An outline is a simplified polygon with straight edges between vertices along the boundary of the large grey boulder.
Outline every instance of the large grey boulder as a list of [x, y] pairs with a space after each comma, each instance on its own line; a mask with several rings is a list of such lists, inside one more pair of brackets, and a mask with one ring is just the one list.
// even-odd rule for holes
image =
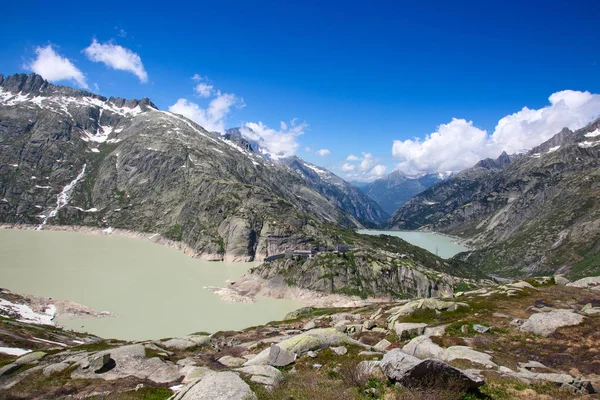
[[275, 387], [279, 385], [284, 378], [283, 373], [277, 369], [269, 365], [262, 365], [258, 366], [253, 366], [241, 367], [234, 370], [251, 376], [251, 381], [254, 382], [259, 383], [268, 387]]
[[467, 346], [452, 346], [447, 348], [444, 352], [443, 356], [443, 360], [448, 362], [452, 361], [456, 359], [462, 359], [467, 360], [474, 363], [483, 365], [487, 368], [491, 368], [497, 365], [491, 361], [491, 355], [474, 350]]
[[561, 286], [565, 286], [571, 283], [568, 279], [561, 275], [555, 275], [554, 278], [555, 284]]
[[400, 340], [402, 340], [414, 335], [422, 335], [424, 332], [427, 325], [426, 323], [396, 323], [395, 328], [396, 334]]
[[454, 311], [462, 307], [470, 308], [469, 304], [452, 301], [446, 301], [434, 298], [427, 298], [423, 299], [419, 299], [410, 301], [400, 306], [394, 308], [390, 310], [390, 317], [388, 317], [388, 325], [389, 329], [393, 329], [397, 320], [403, 316], [406, 316], [411, 314], [418, 309], [444, 311]]
[[111, 358], [110, 353], [104, 353], [102, 354], [97, 356], [90, 359], [89, 364], [89, 369], [90, 369], [96, 373], [100, 373], [104, 369], [108, 368], [110, 364]]
[[51, 364], [43, 368], [43, 372], [42, 370], [44, 376], [49, 376], [55, 373], [61, 372], [66, 369], [71, 365], [65, 362], [58, 362], [60, 363]]
[[[80, 366], [70, 375], [74, 379], [99, 379], [110, 380], [121, 379], [129, 376], [133, 376], [142, 379], [147, 379], [157, 383], [167, 383], [177, 381], [181, 376], [181, 374], [173, 363], [162, 361], [159, 357], [150, 358], [146, 358], [145, 353], [145, 347], [141, 344], [133, 344], [99, 352], [89, 356], [87, 362], [84, 360], [80, 361]], [[107, 354], [110, 354], [110, 359], [114, 361], [115, 366], [106, 372], [96, 373], [90, 366], [91, 362], [99, 357], [103, 357]]]
[[211, 373], [207, 374], [196, 383], [193, 383], [188, 387], [181, 390], [182, 395], [175, 398], [178, 400], [247, 400], [256, 399], [255, 395], [251, 390], [247, 383], [245, 382], [235, 373], [227, 371], [228, 372]]
[[583, 321], [584, 317], [569, 310], [556, 310], [551, 312], [541, 313], [537, 313], [530, 316], [519, 328], [523, 332], [529, 332], [546, 337], [554, 333], [559, 327], [579, 325]]
[[276, 344], [272, 344], [269, 350], [268, 365], [273, 366], [280, 366], [278, 367], [286, 366], [295, 362], [296, 358], [296, 354], [280, 347]]
[[369, 378], [382, 376], [382, 372], [380, 366], [380, 361], [370, 361], [366, 360], [358, 363], [356, 367], [356, 372], [358, 376], [361, 380], [368, 380]]
[[479, 377], [465, 372], [455, 368], [441, 361], [429, 359], [421, 360], [405, 353], [399, 349], [394, 349], [385, 354], [380, 364], [382, 372], [390, 379], [407, 387], [434, 388], [446, 388], [451, 385], [456, 390], [466, 391], [480, 386], [485, 382]]
[[417, 337], [413, 339], [407, 344], [403, 347], [403, 351], [408, 354], [416, 357], [420, 359], [425, 359], [429, 358], [436, 359], [443, 359], [444, 353], [444, 349], [432, 342], [429, 336], [422, 335]]
[[228, 356], [223, 356], [217, 360], [219, 363], [223, 365], [231, 368], [238, 367], [242, 366], [246, 361], [245, 359], [236, 357]]
[[48, 354], [42, 351], [34, 351], [36, 352], [31, 352], [20, 357], [14, 362], [19, 365], [20, 365], [36, 363]]
[[391, 342], [386, 339], [383, 339], [373, 346], [373, 349], [380, 352], [385, 352], [387, 348], [391, 345]]
[[598, 287], [600, 287], [600, 276], [596, 276], [594, 277], [588, 277], [569, 283], [566, 284], [566, 286], [592, 289]]
[[194, 347], [198, 345], [197, 343], [191, 340], [182, 338], [176, 338], [161, 342], [159, 344], [170, 349], [183, 350]]
[[[334, 346], [342, 344], [353, 344], [367, 348], [371, 347], [359, 342], [336, 330], [336, 328], [317, 328], [292, 337], [288, 339], [284, 340], [277, 344], [278, 347], [289, 352], [301, 355], [309, 351], [322, 349], [330, 346]], [[270, 356], [271, 348], [267, 348], [245, 363], [244, 366], [259, 365], [267, 365]]]

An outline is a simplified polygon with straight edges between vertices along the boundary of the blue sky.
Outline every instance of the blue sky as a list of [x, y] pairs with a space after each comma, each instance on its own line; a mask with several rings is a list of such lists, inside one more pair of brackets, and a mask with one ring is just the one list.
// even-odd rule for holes
[[[70, 2], [49, 6], [47, 2], [29, 2], [26, 9], [14, 2], [3, 7], [3, 23], [0, 27], [0, 73], [30, 72], [37, 49], [50, 45], [55, 54], [68, 60], [82, 74], [91, 92], [130, 98], [150, 97], [160, 109], [168, 109], [182, 99], [177, 110], [199, 116], [215, 98], [228, 94], [233, 97], [221, 99], [215, 127], [247, 126], [258, 130], [258, 138], [275, 151], [298, 155], [350, 179], [369, 180], [398, 168], [410, 173], [458, 170], [485, 156], [494, 156], [504, 149], [514, 152], [529, 148], [560, 130], [559, 125], [578, 128], [600, 114], [600, 73], [600, 7], [596, 1], [516, 2], [425, 1], [367, 2], [286, 1], [256, 2], [239, 1], [197, 2], [193, 5], [145, 2], [108, 2], [99, 3]], [[110, 68], [102, 59], [103, 46], [119, 46], [139, 56], [147, 82], [129, 71]], [[193, 89], [199, 83], [212, 86], [209, 97], [201, 97]], [[96, 40], [96, 60], [85, 51]], [[517, 114], [498, 129], [498, 121], [513, 113]], [[329, 155], [316, 155], [318, 149], [329, 149]], [[72, 78], [59, 82], [76, 86]], [[191, 80], [197, 73], [203, 80]], [[555, 93], [553, 104], [548, 100]]]

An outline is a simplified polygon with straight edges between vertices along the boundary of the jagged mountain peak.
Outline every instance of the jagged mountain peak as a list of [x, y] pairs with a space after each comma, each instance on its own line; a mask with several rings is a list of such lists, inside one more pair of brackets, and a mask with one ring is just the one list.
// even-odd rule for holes
[[141, 111], [147, 111], [149, 108], [158, 110], [158, 107], [147, 98], [137, 99], [126, 99], [119, 97], [106, 97], [84, 90], [72, 88], [68, 86], [55, 85], [49, 82], [39, 75], [34, 73], [28, 74], [21, 73], [5, 77], [4, 75], [0, 74], [0, 101], [17, 103], [27, 101], [41, 103], [45, 98], [52, 97], [63, 97], [79, 99], [85, 98], [111, 104], [118, 108], [126, 108], [133, 109], [139, 106]]
[[490, 170], [500, 170], [504, 168], [512, 162], [516, 156], [510, 157], [504, 150], [497, 159], [488, 158], [481, 160], [475, 164], [475, 167], [479, 167], [484, 168]]

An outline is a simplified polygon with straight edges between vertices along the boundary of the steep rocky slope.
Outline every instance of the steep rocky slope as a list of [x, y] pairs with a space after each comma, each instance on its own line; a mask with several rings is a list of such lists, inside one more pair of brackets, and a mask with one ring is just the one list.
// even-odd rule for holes
[[372, 199], [367, 196], [363, 191], [329, 171], [323, 168], [307, 162], [297, 157], [293, 156], [288, 158], [282, 159], [281, 162], [303, 177], [308, 184], [324, 196], [333, 201], [336, 205], [354, 216], [365, 224], [370, 226], [383, 224], [390, 216]]
[[370, 198], [374, 200], [390, 215], [410, 199], [419, 193], [425, 190], [445, 178], [445, 175], [435, 173], [422, 175], [423, 176], [410, 177], [397, 170], [384, 177], [374, 181], [362, 188], [362, 189]]
[[575, 132], [565, 129], [546, 142], [511, 163], [504, 154], [498, 162], [484, 162], [432, 187], [409, 201], [392, 216], [391, 226], [401, 229], [431, 229], [464, 237], [479, 250], [461, 256], [475, 266], [489, 273], [510, 276], [519, 276], [560, 271], [575, 277], [597, 273], [600, 269], [600, 119]]
[[286, 166], [303, 178], [306, 184], [324, 196], [346, 212], [352, 215], [365, 225], [374, 226], [385, 222], [390, 217], [378, 204], [367, 196], [355, 186], [322, 167], [317, 166], [296, 156], [286, 157], [273, 157], [257, 143], [244, 136], [239, 128], [231, 128], [226, 131], [224, 137], [248, 151], [256, 154], [280, 166]]
[[159, 233], [170, 239], [184, 242], [192, 255], [209, 259], [243, 260], [258, 259], [290, 249], [309, 248], [314, 240], [328, 241], [320, 235], [322, 223], [336, 224], [349, 228], [362, 226], [357, 220], [307, 184], [305, 180], [286, 166], [275, 164], [217, 134], [208, 132], [184, 117], [157, 109], [148, 99], [127, 101], [119, 98], [106, 98], [86, 92], [49, 84], [36, 74], [0, 77], [0, 222], [14, 224], [33, 224], [41, 228], [50, 224], [112, 227]]
[[[380, 236], [349, 234], [342, 231], [336, 234], [335, 228], [327, 227], [329, 236], [338, 237], [340, 241], [350, 245], [350, 250], [345, 252], [321, 252], [309, 259], [292, 257], [265, 263], [252, 269], [251, 276], [257, 276], [265, 280], [261, 286], [276, 288], [286, 285], [328, 293], [336, 293], [363, 297], [382, 296], [398, 298], [447, 296], [462, 288], [481, 284], [480, 276], [472, 271], [467, 263], [457, 260], [444, 260], [425, 250], [388, 235]], [[244, 294], [252, 287], [253, 279], [243, 278], [232, 287]]]

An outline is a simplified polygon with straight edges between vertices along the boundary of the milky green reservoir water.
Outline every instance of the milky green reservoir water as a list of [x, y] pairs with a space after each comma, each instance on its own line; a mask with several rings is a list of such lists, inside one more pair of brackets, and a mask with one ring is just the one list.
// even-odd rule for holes
[[375, 235], [381, 235], [381, 234], [399, 237], [414, 245], [425, 249], [435, 254], [437, 253], [439, 257], [447, 259], [452, 257], [460, 252], [467, 251], [467, 248], [456, 243], [455, 243], [453, 238], [446, 236], [430, 232], [406, 231], [391, 231], [369, 230], [359, 230], [357, 233]]
[[99, 311], [108, 310], [120, 317], [73, 319], [59, 319], [55, 321], [67, 328], [92, 333], [102, 337], [135, 340], [177, 337], [200, 331], [234, 330], [282, 319], [285, 314], [302, 306], [298, 301], [261, 298], [255, 303], [226, 303], [203, 286], [226, 286], [225, 280], [240, 278], [253, 264], [210, 262], [190, 258], [179, 251], [154, 244], [148, 241], [117, 236], [91, 235], [82, 233], [20, 230], [0, 230], [0, 286], [15, 292], [75, 301]]

